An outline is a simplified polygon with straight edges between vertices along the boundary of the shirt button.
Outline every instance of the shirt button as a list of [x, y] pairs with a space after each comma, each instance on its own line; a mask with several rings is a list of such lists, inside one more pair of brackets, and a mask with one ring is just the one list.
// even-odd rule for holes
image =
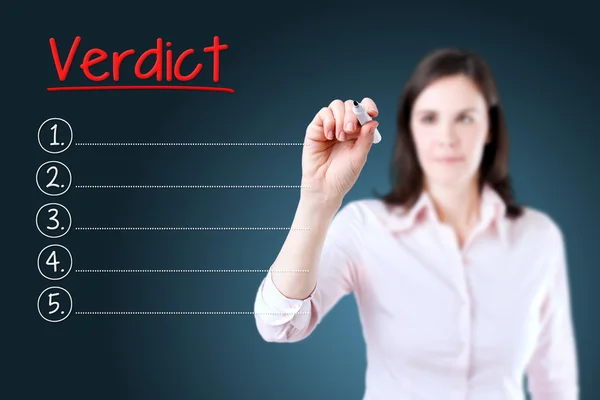
[[468, 266], [470, 263], [469, 259], [465, 256], [462, 256], [462, 261], [463, 265]]

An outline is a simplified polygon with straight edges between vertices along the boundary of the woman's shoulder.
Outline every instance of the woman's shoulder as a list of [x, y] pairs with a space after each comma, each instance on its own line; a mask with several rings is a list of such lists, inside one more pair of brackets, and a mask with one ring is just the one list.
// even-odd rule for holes
[[346, 221], [351, 221], [363, 227], [369, 225], [385, 223], [389, 220], [390, 209], [388, 205], [382, 200], [378, 198], [360, 198], [347, 201], [338, 211], [336, 218]]
[[552, 243], [562, 242], [563, 238], [562, 230], [556, 220], [547, 212], [531, 206], [522, 206], [523, 210], [522, 215], [514, 220], [511, 220], [510, 224], [515, 234], [522, 237], [531, 237], [549, 244]]

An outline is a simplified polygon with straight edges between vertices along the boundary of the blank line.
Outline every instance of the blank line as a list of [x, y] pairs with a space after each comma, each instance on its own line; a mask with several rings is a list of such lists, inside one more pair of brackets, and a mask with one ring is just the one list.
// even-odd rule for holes
[[309, 315], [311, 312], [297, 312], [293, 311], [287, 312], [264, 312], [258, 313], [250, 311], [162, 311], [164, 312], [156, 311], [76, 311], [75, 315], [273, 315], [271, 316], [278, 315], [278, 316], [285, 315], [292, 315], [296, 314], [301, 315]]
[[226, 230], [231, 231], [238, 231], [245, 230], [249, 231], [268, 230], [309, 230], [309, 228], [274, 227], [75, 227], [74, 230], [78, 230], [89, 231], [93, 230], [98, 231], [120, 231], [124, 230], [133, 231], [151, 231], [149, 230], [172, 231], [222, 231]]
[[79, 142], [74, 144], [77, 146], [303, 146], [305, 145], [309, 147], [310, 143], [280, 142]]
[[308, 188], [308, 186], [298, 185], [74, 185], [75, 188], [80, 189], [286, 189], [290, 188], [299, 189]]
[[[154, 270], [148, 269], [128, 269], [130, 270], [122, 269], [80, 269], [74, 271], [78, 273], [268, 273], [270, 269], [178, 269], [180, 270], [172, 269], [158, 269]], [[272, 270], [271, 273], [306, 273], [311, 272], [308, 270]]]

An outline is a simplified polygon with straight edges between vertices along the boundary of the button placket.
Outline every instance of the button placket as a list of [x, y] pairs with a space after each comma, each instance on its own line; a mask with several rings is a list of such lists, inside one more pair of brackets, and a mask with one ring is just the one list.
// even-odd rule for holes
[[468, 271], [466, 267], [469, 263], [467, 255], [467, 249], [473, 239], [473, 236], [466, 242], [462, 249], [460, 248], [456, 234], [453, 230], [450, 230], [452, 234], [454, 252], [453, 250], [454, 258], [458, 266], [457, 270], [459, 275], [457, 279], [460, 289], [460, 294], [463, 301], [461, 307], [459, 326], [460, 342], [460, 354], [461, 362], [465, 370], [465, 386], [468, 379], [469, 371], [471, 367], [471, 353], [472, 319], [473, 301], [468, 280]]
[[463, 267], [466, 267], [470, 265], [470, 261], [466, 254], [463, 252], [462, 251], [461, 259]]
[[466, 385], [466, 381], [470, 367], [471, 351], [472, 311], [472, 301], [469, 290], [466, 270], [465, 266], [465, 253], [460, 248], [456, 234], [454, 230], [447, 226], [441, 226], [441, 230], [444, 242], [448, 244], [448, 248], [454, 268], [456, 275], [455, 280], [461, 301], [460, 306], [460, 311], [458, 319], [459, 345], [459, 361], [462, 367], [465, 371], [465, 380], [462, 384]]

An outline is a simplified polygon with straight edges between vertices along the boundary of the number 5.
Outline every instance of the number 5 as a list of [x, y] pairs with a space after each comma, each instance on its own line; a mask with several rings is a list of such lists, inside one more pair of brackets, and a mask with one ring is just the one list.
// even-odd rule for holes
[[55, 305], [56, 307], [54, 310], [49, 312], [49, 314], [53, 314], [53, 313], [57, 312], [60, 307], [59, 302], [55, 301], [52, 300], [52, 297], [55, 296], [59, 296], [59, 293], [52, 293], [48, 295], [49, 303], [50, 308], [51, 306]]

